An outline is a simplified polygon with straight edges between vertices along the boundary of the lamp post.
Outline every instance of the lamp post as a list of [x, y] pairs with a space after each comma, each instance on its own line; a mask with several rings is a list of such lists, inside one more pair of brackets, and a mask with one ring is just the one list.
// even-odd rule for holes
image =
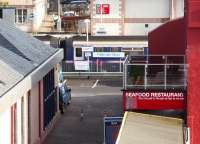
[[90, 20], [88, 19], [84, 20], [84, 21], [86, 24], [86, 40], [88, 46], [89, 36], [89, 24]]
[[[86, 24], [86, 44], [88, 47], [89, 35], [89, 24], [90, 20], [89, 19], [85, 19], [84, 21]], [[87, 54], [87, 58], [89, 67], [88, 72], [90, 72], [90, 65], [89, 58], [89, 54]], [[89, 77], [89, 76], [88, 75], [88, 77]]]
[[60, 0], [58, 0], [58, 14], [57, 27], [57, 31], [60, 32], [61, 32], [61, 24], [60, 11], [60, 7], [61, 9], [60, 4]]

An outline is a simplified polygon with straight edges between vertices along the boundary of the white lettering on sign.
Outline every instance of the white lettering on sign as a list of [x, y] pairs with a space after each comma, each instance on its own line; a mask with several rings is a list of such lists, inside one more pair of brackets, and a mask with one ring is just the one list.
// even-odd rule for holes
[[93, 47], [82, 47], [82, 51], [87, 52], [93, 52]]
[[93, 57], [97, 57], [110, 58], [121, 58], [125, 57], [125, 56], [124, 52], [94, 52], [93, 55]]
[[126, 92], [126, 97], [138, 97], [138, 99], [143, 100], [184, 100], [184, 93], [182, 92]]

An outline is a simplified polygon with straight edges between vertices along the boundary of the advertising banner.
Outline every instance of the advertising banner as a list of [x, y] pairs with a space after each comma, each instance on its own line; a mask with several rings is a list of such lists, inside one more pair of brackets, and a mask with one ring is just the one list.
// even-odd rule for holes
[[121, 117], [104, 117], [104, 144], [115, 144], [121, 125], [122, 121], [123, 118]]
[[98, 58], [124, 58], [125, 57], [125, 53], [123, 52], [93, 52], [93, 57]]
[[185, 109], [186, 91], [184, 90], [158, 90], [160, 91], [146, 90], [141, 91], [133, 90], [124, 90], [123, 93], [123, 107], [124, 111], [127, 110], [132, 110], [136, 109], [145, 110], [156, 110], [175, 109]]
[[89, 62], [87, 61], [76, 61], [74, 62], [75, 68], [75, 70], [85, 70], [85, 71], [89, 70]]

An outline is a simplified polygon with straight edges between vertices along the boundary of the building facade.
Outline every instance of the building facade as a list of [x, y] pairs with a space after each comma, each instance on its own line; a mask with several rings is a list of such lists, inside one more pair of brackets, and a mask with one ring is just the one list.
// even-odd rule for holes
[[4, 21], [0, 20], [0, 92], [0, 143], [5, 144], [36, 144], [41, 143], [52, 128], [55, 122], [59, 115], [58, 79], [58, 63], [62, 60], [63, 56], [63, 51], [59, 49], [51, 48], [40, 41], [36, 39], [29, 36], [29, 34], [24, 33], [15, 28], [15, 27]]
[[46, 15], [47, 7], [47, 0], [0, 0], [0, 3], [1, 1], [3, 7], [5, 7], [10, 6], [8, 7], [13, 7], [16, 9], [15, 14], [15, 20], [17, 27], [26, 32], [37, 32], [39, 31], [41, 27], [43, 22]]
[[120, 35], [120, 36], [124, 35], [128, 36], [129, 35], [147, 35], [149, 31], [154, 29], [169, 20], [177, 18], [182, 17], [184, 13], [184, 0], [91, 0], [90, 8], [91, 12], [91, 31], [92, 35]]

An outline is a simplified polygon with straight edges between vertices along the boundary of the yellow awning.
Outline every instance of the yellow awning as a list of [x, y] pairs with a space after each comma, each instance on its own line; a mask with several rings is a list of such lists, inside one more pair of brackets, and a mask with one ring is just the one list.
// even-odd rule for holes
[[132, 112], [126, 112], [124, 116], [123, 120], [118, 137], [116, 143], [117, 144], [183, 144], [183, 120], [179, 119], [160, 116], [151, 115]]

